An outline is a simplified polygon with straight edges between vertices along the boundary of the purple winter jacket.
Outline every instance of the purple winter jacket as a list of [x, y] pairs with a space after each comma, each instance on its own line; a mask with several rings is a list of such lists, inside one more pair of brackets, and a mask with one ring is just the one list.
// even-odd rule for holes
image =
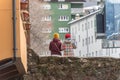
[[53, 38], [54, 39], [50, 42], [49, 47], [50, 52], [51, 50], [51, 55], [61, 55], [61, 51], [60, 53], [61, 49], [61, 46], [62, 44], [59, 39]]

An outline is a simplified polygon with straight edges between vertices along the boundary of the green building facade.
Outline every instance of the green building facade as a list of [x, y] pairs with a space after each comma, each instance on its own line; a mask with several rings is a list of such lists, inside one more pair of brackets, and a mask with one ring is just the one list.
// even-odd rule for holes
[[[71, 16], [70, 11], [71, 13], [70, 7], [71, 7], [70, 3], [66, 2], [62, 2], [58, 3], [59, 2], [53, 2], [55, 3], [51, 3], [51, 8], [52, 6], [51, 10], [52, 14], [52, 20], [53, 24], [52, 33], [53, 36], [53, 33], [58, 32], [60, 34], [60, 38], [63, 39], [64, 39], [64, 34], [69, 32], [69, 27], [67, 23], [71, 20]], [[68, 9], [63, 9], [61, 8], [60, 10], [60, 6], [63, 7], [60, 5], [68, 5]]]
[[71, 32], [68, 30], [70, 30], [69, 27], [68, 22], [72, 20], [73, 18], [74, 20], [76, 16], [74, 15], [79, 14], [79, 16], [82, 16], [83, 14], [83, 6], [84, 0], [45, 0], [43, 1], [47, 1], [49, 5], [50, 8], [49, 9], [51, 13], [50, 18], [52, 22], [52, 29], [50, 38], [51, 37], [52, 39], [53, 34], [56, 32], [60, 34], [60, 39], [64, 39], [64, 34]]

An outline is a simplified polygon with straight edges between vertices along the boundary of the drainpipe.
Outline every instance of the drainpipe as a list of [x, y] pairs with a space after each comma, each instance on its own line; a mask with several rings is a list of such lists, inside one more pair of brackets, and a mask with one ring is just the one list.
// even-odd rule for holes
[[15, 62], [16, 58], [16, 53], [17, 49], [16, 44], [16, 0], [12, 0], [12, 10], [13, 22], [13, 59]]

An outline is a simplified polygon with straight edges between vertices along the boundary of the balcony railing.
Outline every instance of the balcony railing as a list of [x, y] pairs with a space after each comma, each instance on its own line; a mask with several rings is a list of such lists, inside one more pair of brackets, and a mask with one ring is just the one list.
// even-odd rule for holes
[[120, 48], [120, 41], [118, 40], [103, 40], [102, 44], [102, 48]]
[[79, 14], [84, 12], [85, 11], [81, 8], [71, 8], [71, 14], [78, 14], [79, 12]]

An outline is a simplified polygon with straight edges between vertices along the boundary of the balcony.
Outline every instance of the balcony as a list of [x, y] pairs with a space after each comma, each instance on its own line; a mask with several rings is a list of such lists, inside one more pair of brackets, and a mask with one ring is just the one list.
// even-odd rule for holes
[[84, 12], [83, 8], [71, 8], [71, 14], [78, 14], [79, 13], [80, 14]]
[[120, 48], [120, 41], [118, 40], [104, 40], [103, 38], [102, 44], [102, 48]]

